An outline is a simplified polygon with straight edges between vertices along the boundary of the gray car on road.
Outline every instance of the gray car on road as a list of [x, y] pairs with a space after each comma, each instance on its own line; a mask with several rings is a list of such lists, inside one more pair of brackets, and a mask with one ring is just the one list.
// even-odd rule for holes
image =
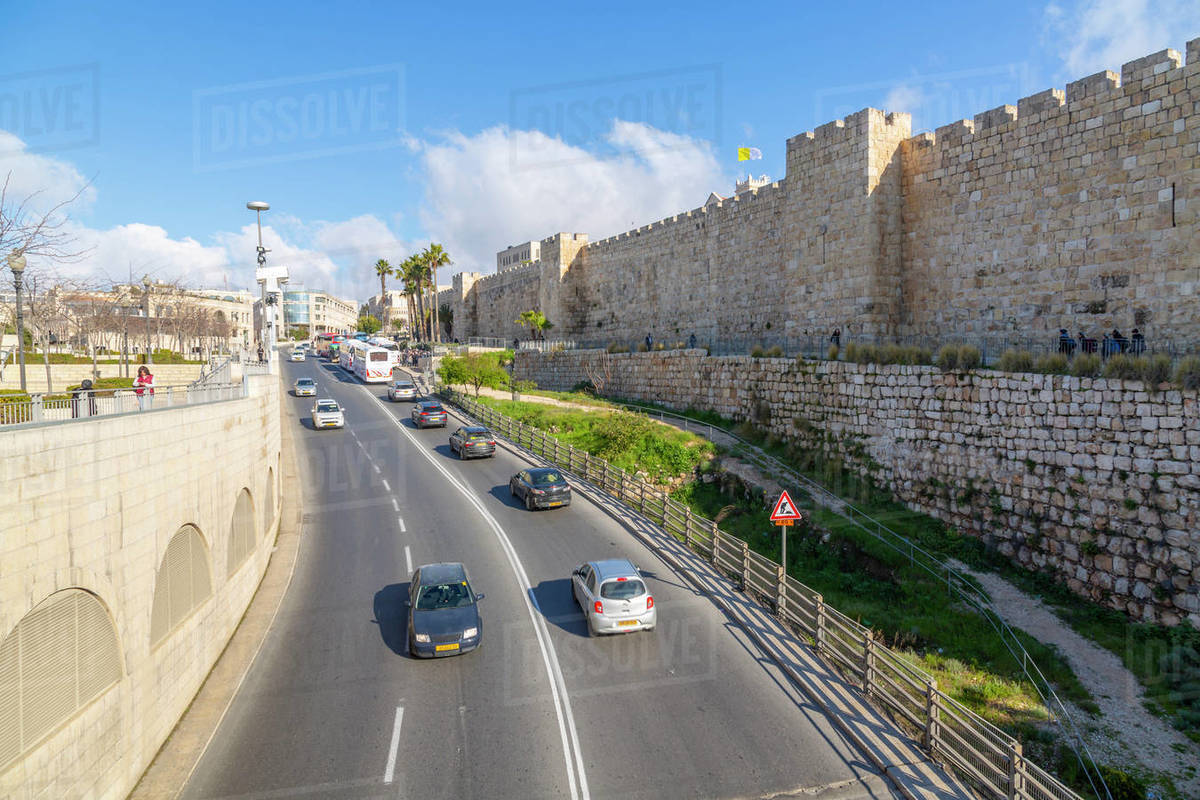
[[626, 559], [608, 559], [582, 563], [572, 573], [571, 580], [574, 600], [582, 609], [591, 635], [628, 632], [654, 629], [657, 619], [657, 610], [654, 600], [638, 568]]
[[464, 565], [456, 562], [426, 564], [417, 568], [412, 575], [408, 601], [408, 646], [410, 654], [416, 657], [427, 658], [457, 655], [475, 649], [482, 643], [482, 621], [477, 604], [485, 595], [474, 593]]

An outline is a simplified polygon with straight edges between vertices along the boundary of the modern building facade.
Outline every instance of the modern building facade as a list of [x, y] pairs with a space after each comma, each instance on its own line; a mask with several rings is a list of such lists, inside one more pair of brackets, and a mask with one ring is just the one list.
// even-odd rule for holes
[[[354, 301], [337, 297], [325, 291], [300, 289], [283, 292], [283, 325], [279, 335], [284, 335], [287, 330], [295, 326], [306, 326], [310, 334], [318, 332], [352, 332], [357, 328], [358, 309]], [[256, 326], [261, 325], [261, 300], [255, 300]]]
[[540, 241], [528, 241], [519, 244], [513, 245], [497, 253], [497, 273], [519, 267], [525, 264], [540, 260]]

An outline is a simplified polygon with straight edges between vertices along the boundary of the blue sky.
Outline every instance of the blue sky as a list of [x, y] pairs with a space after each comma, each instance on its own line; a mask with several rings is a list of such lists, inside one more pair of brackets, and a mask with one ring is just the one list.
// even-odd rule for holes
[[782, 179], [786, 138], [867, 105], [914, 113], [914, 131], [941, 125], [1144, 54], [1200, 36], [1200, 3], [1091, 2], [976, 4], [759, 4], [445, 4], [211, 3], [199, 8], [162, 4], [41, 2], [7, 7], [0, 112], [0, 168], [14, 174], [14, 187], [56, 198], [91, 180], [72, 217], [91, 254], [71, 272], [116, 275], [132, 269], [199, 284], [251, 284], [250, 199], [269, 200], [267, 242], [302, 281], [363, 299], [375, 282], [366, 269], [378, 256], [396, 260], [431, 239], [446, 243], [458, 269], [492, 270], [495, 249], [557, 230], [581, 230], [596, 238], [700, 205], [709, 191], [730, 192], [739, 145], [757, 146], [765, 156], [751, 170]]

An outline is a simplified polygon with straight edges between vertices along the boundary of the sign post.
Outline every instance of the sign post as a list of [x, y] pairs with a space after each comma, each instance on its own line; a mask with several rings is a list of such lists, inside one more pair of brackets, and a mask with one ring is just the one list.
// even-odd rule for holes
[[786, 547], [788, 527], [793, 525], [797, 520], [801, 520], [802, 516], [786, 490], [784, 490], [775, 505], [770, 518], [773, 523], [782, 528], [781, 562], [786, 576], [787, 572]]

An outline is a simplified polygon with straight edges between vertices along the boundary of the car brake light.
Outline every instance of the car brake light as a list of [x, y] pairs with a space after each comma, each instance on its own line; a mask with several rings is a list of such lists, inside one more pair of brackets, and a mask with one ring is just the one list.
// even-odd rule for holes
[[648, 611], [654, 607], [654, 600], [652, 596], [647, 596], [647, 600], [646, 607]]
[[618, 582], [622, 582], [627, 580], [627, 578], [625, 577], [619, 577], [616, 579]]
[[603, 614], [603, 606], [601, 601], [598, 600], [594, 602], [594, 612], [597, 614]]

